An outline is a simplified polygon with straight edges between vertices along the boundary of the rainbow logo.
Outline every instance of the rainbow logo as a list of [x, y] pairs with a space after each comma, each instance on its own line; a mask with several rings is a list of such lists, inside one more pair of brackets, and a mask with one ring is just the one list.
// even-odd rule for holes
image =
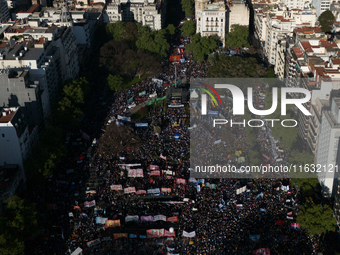
[[[205, 86], [205, 87], [209, 89], [215, 94], [219, 101], [221, 106], [222, 106], [222, 102], [220, 97], [216, 90], [214, 88], [207, 84], [200, 82], [198, 83], [201, 84]], [[212, 102], [214, 106], [218, 106], [217, 100], [215, 98], [212, 94], [211, 92], [204, 88], [198, 88], [200, 89], [207, 93], [211, 98], [212, 100]]]

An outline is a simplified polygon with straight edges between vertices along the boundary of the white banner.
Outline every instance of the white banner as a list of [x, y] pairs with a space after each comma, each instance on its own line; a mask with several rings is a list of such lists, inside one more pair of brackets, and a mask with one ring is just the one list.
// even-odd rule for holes
[[129, 188], [124, 188], [124, 192], [125, 194], [134, 193], [136, 192], [135, 187], [127, 187]]
[[110, 188], [112, 190], [123, 190], [122, 185], [111, 185]]
[[136, 221], [140, 220], [139, 219], [139, 216], [138, 215], [134, 215], [130, 216], [129, 215], [125, 217], [125, 222]]
[[143, 175], [143, 169], [129, 169], [128, 172], [128, 177], [139, 178], [145, 177]]
[[117, 118], [119, 120], [121, 120], [131, 122], [131, 117], [127, 117], [118, 115]]
[[183, 237], [187, 237], [192, 238], [196, 236], [196, 235], [195, 231], [189, 232], [183, 231]]
[[88, 201], [84, 202], [84, 207], [91, 207], [96, 205], [96, 201], [94, 200], [90, 201]]
[[162, 215], [157, 215], [155, 216], [154, 217], [154, 221], [160, 221], [158, 220], [165, 221], [166, 221], [166, 216]]
[[109, 218], [97, 217], [95, 218], [96, 224], [105, 224], [105, 223], [108, 219]]

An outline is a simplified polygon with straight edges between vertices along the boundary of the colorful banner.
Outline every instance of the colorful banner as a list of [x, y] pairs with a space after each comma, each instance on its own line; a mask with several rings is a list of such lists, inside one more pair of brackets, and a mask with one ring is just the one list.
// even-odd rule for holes
[[147, 237], [148, 238], [159, 238], [164, 236], [164, 229], [150, 229], [146, 231]]
[[160, 170], [159, 166], [155, 165], [150, 165], [149, 168], [151, 170]]
[[128, 177], [136, 178], [140, 178], [144, 177], [143, 174], [143, 169], [129, 169], [128, 172]]
[[167, 221], [167, 217], [163, 215], [158, 215], [154, 216], [154, 221]]
[[106, 228], [115, 227], [120, 227], [121, 225], [120, 220], [107, 220], [105, 223], [105, 230]]
[[171, 188], [161, 188], [161, 193], [171, 193], [172, 192]]
[[135, 187], [127, 187], [129, 188], [124, 188], [124, 192], [125, 194], [134, 193], [136, 192]]
[[166, 221], [169, 222], [178, 222], [178, 217], [177, 216], [173, 216], [171, 217], [167, 217]]
[[176, 184], [184, 184], [185, 185], [186, 184], [186, 180], [181, 178], [176, 178]]
[[176, 237], [175, 231], [171, 232], [167, 230], [164, 230], [164, 237]]
[[160, 176], [160, 171], [158, 170], [154, 170], [156, 171], [152, 171], [150, 172], [150, 176]]
[[154, 221], [154, 217], [152, 216], [141, 216], [141, 221], [143, 222], [144, 221], [149, 222]]
[[111, 185], [110, 188], [112, 190], [117, 190], [115, 191], [123, 190], [122, 185]]
[[195, 231], [189, 232], [183, 231], [183, 237], [185, 237], [192, 238], [196, 236], [196, 232]]
[[125, 222], [138, 221], [139, 220], [139, 216], [138, 215], [134, 215], [130, 216], [128, 214], [125, 218]]
[[88, 207], [88, 208], [96, 205], [96, 201], [94, 200], [90, 201], [88, 201], [84, 202], [84, 207]]
[[97, 217], [95, 219], [96, 224], [105, 224], [108, 219], [109, 218]]
[[122, 238], [128, 238], [128, 234], [126, 233], [115, 233], [113, 234], [114, 240]]
[[159, 188], [156, 188], [152, 189], [148, 189], [147, 192], [149, 194], [159, 194], [160, 193], [160, 189]]
[[148, 123], [135, 123], [135, 127], [148, 127]]
[[139, 195], [148, 193], [145, 191], [147, 190], [138, 190], [135, 194]]

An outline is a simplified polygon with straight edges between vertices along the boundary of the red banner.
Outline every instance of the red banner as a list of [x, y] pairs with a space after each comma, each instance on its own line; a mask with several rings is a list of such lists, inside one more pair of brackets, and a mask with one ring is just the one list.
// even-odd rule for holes
[[175, 232], [176, 231], [171, 232], [167, 230], [164, 230], [164, 237], [176, 237]]
[[164, 229], [150, 229], [146, 231], [147, 237], [148, 238], [159, 238], [164, 236]]
[[178, 222], [178, 217], [176, 216], [172, 216], [174, 217], [167, 217], [166, 221], [169, 222]]
[[150, 172], [150, 176], [160, 176], [160, 171], [158, 170], [154, 170], [156, 171], [152, 171]]
[[180, 61], [181, 57], [180, 55], [172, 55], [172, 57], [171, 55], [169, 59], [170, 61], [171, 62], [175, 62]]
[[139, 195], [142, 194], [146, 194], [147, 193], [146, 190], [138, 190], [135, 194]]

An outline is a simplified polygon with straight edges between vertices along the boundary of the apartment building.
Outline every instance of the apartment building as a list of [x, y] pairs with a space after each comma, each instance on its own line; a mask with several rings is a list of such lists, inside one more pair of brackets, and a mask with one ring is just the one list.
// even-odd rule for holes
[[164, 0], [160, 1], [150, 0], [134, 0], [130, 1], [124, 0], [116, 0], [111, 3], [107, 5], [107, 8], [104, 14], [104, 21], [105, 23], [120, 21], [133, 22], [135, 21], [143, 25], [148, 26], [153, 30], [158, 30], [163, 28], [165, 20], [165, 14], [167, 2]]
[[195, 6], [196, 16], [195, 14], [196, 22], [196, 33], [200, 33], [202, 37], [205, 36], [217, 35], [225, 45], [225, 34], [228, 30], [228, 24], [227, 17], [228, 19], [227, 11], [227, 7], [224, 1], [212, 2], [209, 0], [195, 0]]
[[1, 112], [0, 119], [0, 166], [13, 165], [18, 165], [21, 173], [22, 178], [25, 182], [25, 177], [24, 170], [23, 161], [30, 155], [32, 147], [35, 143], [37, 138], [37, 128], [28, 125], [25, 119], [25, 116], [20, 107], [12, 107], [8, 108], [3, 108]]

